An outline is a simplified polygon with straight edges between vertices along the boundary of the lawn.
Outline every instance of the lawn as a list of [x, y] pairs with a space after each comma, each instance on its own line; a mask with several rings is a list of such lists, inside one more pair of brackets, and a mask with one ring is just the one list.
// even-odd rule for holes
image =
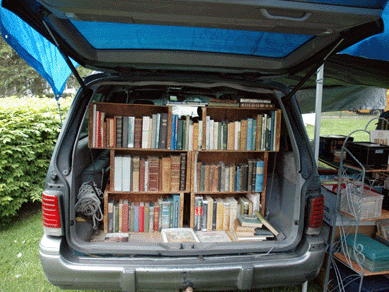
[[[341, 118], [334, 116], [330, 113], [324, 113], [322, 117], [321, 122], [320, 135], [348, 135], [354, 131], [359, 130], [364, 130], [368, 124], [367, 130], [369, 131], [376, 128], [376, 124], [379, 120], [372, 120], [374, 116], [365, 115], [347, 114], [342, 114]], [[354, 139], [354, 141], [369, 141], [369, 134], [363, 131], [358, 131], [351, 135]], [[314, 138], [314, 125], [307, 125], [306, 128], [309, 138], [312, 139]]]
[[[53, 286], [47, 282], [40, 264], [39, 255], [39, 242], [43, 233], [42, 220], [40, 206], [36, 204], [28, 204], [21, 209], [19, 217], [14, 220], [14, 222], [7, 227], [0, 230], [0, 247], [0, 273], [2, 281], [0, 283], [0, 291], [24, 292], [53, 291], [64, 291]], [[294, 292], [301, 291], [301, 286], [291, 287], [265, 289], [256, 290], [259, 292]], [[317, 292], [323, 290], [315, 281], [310, 281], [308, 287], [308, 292]]]

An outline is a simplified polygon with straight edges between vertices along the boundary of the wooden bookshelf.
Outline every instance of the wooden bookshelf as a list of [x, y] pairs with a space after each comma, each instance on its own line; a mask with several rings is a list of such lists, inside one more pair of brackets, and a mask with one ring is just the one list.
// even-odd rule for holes
[[[120, 200], [127, 200], [131, 202], [156, 202], [160, 198], [167, 198], [173, 194], [178, 194], [180, 199], [179, 208], [179, 222], [178, 227], [194, 227], [195, 213], [195, 197], [208, 195], [214, 198], [222, 198], [233, 197], [237, 200], [241, 197], [245, 197], [248, 193], [261, 192], [260, 203], [263, 207], [263, 213], [266, 205], [266, 188], [268, 161], [270, 153], [279, 151], [280, 135], [281, 111], [273, 108], [245, 108], [201, 107], [202, 113], [202, 120], [194, 120], [190, 117], [178, 118], [173, 115], [171, 106], [138, 105], [132, 104], [106, 103], [94, 103], [90, 106], [89, 115], [89, 147], [97, 149], [110, 149], [110, 182], [107, 186], [104, 196], [104, 228], [106, 233], [108, 229], [108, 205], [109, 199]], [[115, 188], [115, 172], [119, 172], [116, 157], [128, 156], [132, 158], [146, 160], [152, 157], [166, 158], [179, 155], [186, 155], [185, 170], [185, 184], [183, 188], [166, 190], [159, 189], [151, 191], [137, 188], [124, 191], [119, 188]], [[235, 167], [256, 160], [263, 160], [263, 186], [260, 192], [249, 188], [222, 190], [197, 190], [197, 168], [198, 162], [215, 165], [221, 163]], [[109, 145], [108, 137], [102, 138], [109, 132], [104, 124], [108, 120], [117, 117], [131, 116], [142, 120], [144, 116], [153, 117], [161, 113], [167, 115], [166, 146], [162, 148], [150, 146], [154, 145], [150, 141], [137, 147], [130, 147], [124, 143], [118, 145]], [[256, 123], [262, 115], [267, 116], [267, 121], [272, 122], [267, 127], [266, 139], [272, 139], [264, 149], [257, 145], [257, 135], [264, 137], [262, 132], [252, 132], [251, 148], [242, 149], [239, 142], [238, 149], [230, 144], [229, 149], [207, 149], [207, 140], [206, 133], [209, 129], [209, 120], [212, 119], [218, 123], [240, 123], [249, 119]], [[177, 130], [172, 126], [178, 124], [178, 119], [182, 119], [187, 128], [181, 145], [173, 141], [172, 137], [177, 137]], [[235, 132], [231, 132], [231, 128], [224, 140], [235, 139]], [[195, 129], [193, 134], [189, 130], [189, 122]], [[186, 137], [189, 133], [193, 135], [193, 140]], [[215, 145], [222, 144], [218, 141], [214, 141]], [[185, 210], [189, 210], [189, 214], [185, 214]], [[152, 135], [148, 134], [149, 140]], [[247, 139], [246, 136], [240, 139]], [[202, 130], [201, 138], [199, 136]]]

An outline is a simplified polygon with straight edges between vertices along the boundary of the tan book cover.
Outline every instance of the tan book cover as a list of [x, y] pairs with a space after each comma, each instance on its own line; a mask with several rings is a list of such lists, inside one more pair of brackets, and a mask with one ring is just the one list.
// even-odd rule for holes
[[230, 230], [230, 210], [231, 204], [227, 197], [223, 199], [224, 204], [223, 215], [223, 230], [227, 231]]
[[165, 192], [170, 192], [171, 188], [171, 158], [167, 156], [162, 158], [162, 191]]
[[197, 122], [193, 124], [193, 148], [191, 148], [195, 151], [199, 150], [198, 149], [199, 143], [199, 123]]
[[171, 164], [171, 180], [170, 184], [171, 188], [170, 192], [177, 192], [179, 191], [180, 183], [180, 156], [178, 155], [172, 155], [170, 156]]
[[228, 125], [228, 140], [227, 138], [228, 144], [227, 149], [230, 150], [234, 150], [235, 146], [235, 122], [229, 122]]
[[139, 191], [139, 183], [140, 165], [140, 158], [139, 156], [135, 156], [131, 158], [132, 168], [132, 191], [137, 192]]
[[256, 141], [255, 150], [259, 151], [260, 149], [261, 151], [262, 134], [262, 128], [263, 114], [258, 114], [257, 117], [256, 122], [257, 120], [256, 137]]
[[213, 204], [214, 200], [211, 196], [207, 195], [206, 194], [206, 199], [208, 202], [207, 222], [207, 230], [210, 231], [212, 230], [213, 212]]
[[216, 230], [223, 230], [224, 222], [224, 202], [222, 198], [218, 198], [216, 199], [217, 205], [216, 224]]
[[240, 149], [244, 151], [247, 150], [247, 129], [248, 123], [247, 119], [245, 119], [241, 121], [241, 133], [240, 138], [241, 144]]

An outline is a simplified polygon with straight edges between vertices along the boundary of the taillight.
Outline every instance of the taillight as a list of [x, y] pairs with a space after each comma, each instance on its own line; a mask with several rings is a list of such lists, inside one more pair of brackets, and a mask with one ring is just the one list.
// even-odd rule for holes
[[42, 213], [44, 229], [46, 234], [50, 235], [59, 236], [63, 236], [61, 223], [60, 206], [59, 196], [56, 192], [54, 193], [44, 192], [42, 195]]
[[312, 235], [316, 235], [320, 234], [321, 228], [323, 223], [324, 211], [324, 196], [319, 196], [321, 197], [311, 198], [309, 202], [308, 213], [308, 225], [307, 234]]

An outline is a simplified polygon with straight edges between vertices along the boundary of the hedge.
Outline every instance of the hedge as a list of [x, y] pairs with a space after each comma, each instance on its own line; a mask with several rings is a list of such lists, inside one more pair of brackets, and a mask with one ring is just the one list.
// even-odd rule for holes
[[[61, 125], [57, 103], [53, 98], [27, 98], [8, 97], [4, 98], [0, 98], [0, 220], [3, 224], [8, 222], [17, 214], [23, 203], [30, 202], [40, 201], [46, 174], [49, 164], [51, 155], [58, 135], [60, 131]], [[64, 117], [69, 109], [72, 99], [60, 99], [62, 117]]]

